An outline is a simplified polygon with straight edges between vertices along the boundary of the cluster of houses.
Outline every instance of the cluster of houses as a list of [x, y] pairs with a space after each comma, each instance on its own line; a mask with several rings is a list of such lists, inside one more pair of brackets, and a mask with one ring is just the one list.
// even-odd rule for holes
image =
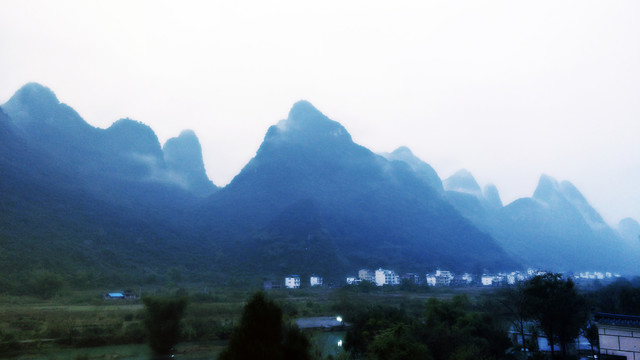
[[[265, 280], [263, 285], [265, 289], [277, 289], [281, 288], [294, 289], [300, 288], [301, 284], [301, 277], [298, 275], [289, 275], [284, 278], [284, 287], [280, 281], [269, 280]], [[314, 274], [309, 277], [309, 287], [323, 287], [323, 278]]]
[[[474, 283], [474, 275], [469, 273], [455, 274], [451, 271], [438, 269], [435, 273], [428, 273], [424, 276], [414, 273], [409, 273], [399, 276], [392, 270], [380, 268], [374, 271], [367, 269], [360, 269], [357, 277], [353, 276], [346, 277], [346, 283], [350, 285], [357, 284], [363, 281], [368, 281], [374, 283], [378, 286], [391, 285], [399, 285], [402, 280], [407, 280], [415, 284], [433, 286], [467, 286]], [[523, 281], [540, 273], [535, 271], [530, 271], [527, 273], [516, 272], [493, 274], [483, 274], [477, 283], [483, 286], [498, 286], [508, 284], [514, 284], [518, 281]]]
[[[438, 269], [434, 272], [423, 275], [415, 273], [407, 273], [400, 276], [393, 270], [380, 268], [376, 270], [364, 269], [359, 270], [357, 276], [346, 276], [346, 284], [351, 285], [357, 285], [363, 281], [367, 281], [378, 286], [391, 285], [399, 285], [402, 281], [407, 280], [414, 284], [434, 287], [443, 286], [475, 286], [495, 287], [513, 285], [518, 282], [525, 281], [537, 275], [544, 275], [544, 271], [529, 269], [523, 272], [515, 271], [508, 273], [502, 273], [475, 275], [468, 273], [456, 274], [450, 271]], [[275, 289], [280, 288], [295, 289], [300, 288], [302, 283], [300, 275], [289, 275], [284, 278], [284, 282], [268, 280], [264, 282], [264, 289]], [[621, 276], [610, 272], [583, 272], [574, 274], [564, 274], [576, 281], [605, 280]], [[317, 275], [310, 275], [308, 285], [310, 287], [323, 287], [323, 278]]]

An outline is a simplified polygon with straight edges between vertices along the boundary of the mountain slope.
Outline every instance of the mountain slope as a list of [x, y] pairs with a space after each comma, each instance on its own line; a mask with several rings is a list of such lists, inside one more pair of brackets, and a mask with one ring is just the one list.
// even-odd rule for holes
[[[200, 218], [208, 234], [217, 234], [216, 239], [223, 238], [228, 239], [227, 248], [240, 247], [244, 257], [260, 257], [252, 252], [256, 240], [245, 233], [264, 234], [262, 230], [279, 214], [300, 201], [310, 202], [317, 210], [317, 217], [322, 219], [322, 231], [333, 240], [341, 253], [329, 257], [345, 259], [343, 270], [351, 271], [361, 266], [396, 266], [400, 269], [423, 271], [426, 266], [445, 266], [456, 269], [499, 268], [515, 265], [490, 237], [480, 232], [442, 199], [436, 190], [429, 186], [403, 163], [386, 159], [353, 142], [347, 131], [338, 123], [329, 119], [307, 102], [298, 102], [293, 106], [287, 119], [270, 128], [257, 154], [231, 183], [208, 199], [208, 205], [201, 210]], [[283, 261], [295, 272], [296, 258], [286, 257]], [[280, 233], [290, 233], [289, 225], [281, 223]], [[260, 241], [269, 242], [275, 239], [260, 236]]]
[[626, 220], [617, 231], [625, 236], [626, 242], [612, 229], [605, 222], [574, 185], [566, 181], [559, 183], [554, 179], [546, 175], [542, 175], [532, 198], [519, 199], [508, 205], [503, 207], [497, 188], [488, 184], [483, 191], [473, 177], [468, 171], [462, 170], [443, 181], [445, 197], [458, 211], [480, 229], [492, 235], [504, 250], [525, 265], [555, 271], [606, 269], [630, 273], [638, 272], [634, 259], [640, 251], [640, 243], [636, 240], [640, 231], [640, 227], [636, 228], [633, 220]]
[[[31, 83], [22, 87], [3, 107], [18, 135], [26, 141], [29, 147], [49, 154], [57, 165], [69, 168], [77, 179], [96, 195], [114, 203], [127, 202], [132, 206], [139, 204], [151, 206], [170, 206], [179, 198], [179, 202], [190, 201], [192, 195], [207, 195], [216, 190], [213, 184], [204, 180], [206, 176], [203, 166], [192, 165], [188, 170], [191, 175], [198, 178], [198, 183], [176, 182], [175, 167], [168, 169], [165, 163], [165, 155], [155, 134], [151, 128], [139, 122], [128, 119], [122, 119], [115, 122], [106, 130], [95, 128], [87, 123], [70, 107], [61, 103], [50, 89], [35, 83]], [[193, 145], [189, 155], [196, 158], [190, 162], [195, 164], [203, 158], [198, 145]], [[194, 135], [189, 137], [192, 144], [198, 142]], [[184, 186], [197, 186], [193, 189]], [[187, 160], [184, 156], [180, 160]]]

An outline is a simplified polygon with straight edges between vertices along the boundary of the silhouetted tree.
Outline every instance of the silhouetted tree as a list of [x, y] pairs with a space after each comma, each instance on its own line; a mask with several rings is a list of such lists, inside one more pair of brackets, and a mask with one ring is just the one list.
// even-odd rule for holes
[[[596, 356], [595, 348], [599, 348], [599, 336], [598, 329], [595, 323], [591, 321], [589, 321], [582, 327], [580, 331], [582, 335], [589, 341], [591, 349], [592, 356]], [[598, 353], [599, 356], [599, 350]]]
[[588, 313], [585, 299], [577, 291], [571, 279], [564, 280], [561, 274], [548, 273], [544, 275], [539, 275], [527, 281], [524, 290], [530, 300], [529, 304], [532, 318], [536, 320], [541, 330], [545, 335], [551, 348], [552, 359], [555, 355], [554, 344], [560, 344], [563, 357], [566, 357], [566, 345], [577, 338], [581, 329], [587, 321]]
[[430, 350], [434, 358], [438, 360], [455, 359], [498, 359], [505, 358], [506, 351], [511, 345], [505, 331], [496, 321], [495, 317], [490, 314], [471, 310], [471, 304], [466, 296], [457, 296], [449, 301], [443, 301], [432, 298], [427, 301], [424, 324], [420, 327], [422, 331], [419, 335]]
[[180, 339], [180, 322], [184, 314], [187, 304], [187, 299], [183, 297], [177, 298], [144, 297], [143, 300], [146, 312], [146, 317], [144, 323], [148, 333], [149, 344], [154, 353], [159, 354], [169, 354]]
[[237, 360], [250, 359], [263, 360], [298, 359], [303, 360], [311, 358], [309, 341], [303, 333], [295, 326], [286, 326], [283, 321], [282, 310], [274, 301], [266, 297], [264, 291], [254, 294], [244, 308], [240, 324], [233, 331], [227, 348], [220, 354], [219, 359], [224, 360]]
[[508, 316], [514, 328], [518, 333], [521, 338], [523, 351], [527, 352], [525, 333], [527, 322], [532, 316], [531, 311], [530, 300], [526, 291], [523, 283], [519, 283], [514, 286], [506, 287], [501, 290], [499, 301], [504, 307], [507, 310]]

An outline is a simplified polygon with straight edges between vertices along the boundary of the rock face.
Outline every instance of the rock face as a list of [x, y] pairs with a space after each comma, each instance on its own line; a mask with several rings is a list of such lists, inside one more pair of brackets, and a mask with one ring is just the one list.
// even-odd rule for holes
[[419, 178], [423, 179], [426, 183], [434, 189], [440, 192], [444, 190], [442, 182], [440, 178], [434, 169], [430, 165], [416, 157], [408, 147], [400, 147], [391, 153], [382, 154], [386, 159], [393, 161], [399, 161], [404, 162], [409, 165]]
[[483, 197], [481, 188], [469, 171], [462, 169], [464, 170], [460, 170], [450, 177], [443, 182], [445, 190], [450, 191], [461, 193], [466, 193], [481, 198]]
[[183, 184], [184, 188], [191, 190], [193, 193], [203, 197], [210, 195], [218, 189], [215, 186], [207, 177], [202, 156], [202, 151], [200, 143], [195, 133], [191, 130], [185, 130], [177, 137], [167, 140], [162, 150], [164, 154], [164, 159], [169, 175], [175, 183]]
[[631, 218], [625, 218], [619, 222], [617, 230], [622, 238], [627, 241], [630, 246], [636, 249], [640, 249], [640, 224], [635, 220]]
[[[153, 187], [164, 194], [168, 191], [179, 197], [179, 192], [184, 191], [193, 195], [204, 196], [211, 194], [217, 188], [206, 178], [199, 142], [193, 133], [186, 132], [180, 137], [169, 142], [178, 142], [178, 146], [168, 145], [169, 156], [164, 154], [157, 137], [150, 127], [140, 122], [129, 119], [122, 119], [115, 122], [106, 130], [95, 128], [88, 124], [71, 108], [61, 103], [50, 89], [35, 83], [30, 83], [21, 88], [3, 107], [9, 116], [17, 134], [23, 138], [30, 146], [49, 154], [58, 165], [69, 167], [80, 182], [89, 184], [97, 197], [106, 194], [105, 199], [136, 199], [132, 203], [140, 202], [158, 204], [157, 200], [166, 196], [148, 191]], [[173, 161], [168, 167], [165, 163], [165, 157]], [[186, 149], [178, 149], [183, 145]]]
[[[195, 205], [204, 190], [179, 184], [170, 177], [158, 139], [152, 129], [139, 122], [127, 119], [119, 120], [106, 130], [95, 128], [88, 124], [71, 108], [59, 102], [52, 90], [33, 82], [22, 88], [0, 109], [0, 192], [8, 195], [0, 197], [0, 252], [6, 261], [0, 262], [0, 272], [7, 274], [45, 268], [70, 274], [79, 270], [109, 276], [121, 271], [124, 277], [141, 278], [140, 265], [155, 273], [176, 256], [198, 263], [205, 254], [191, 241], [195, 238], [184, 212]], [[183, 168], [182, 175], [196, 178], [204, 173], [190, 174]]]
[[592, 269], [609, 269], [622, 272], [633, 273], [637, 271], [634, 260], [640, 253], [640, 242], [637, 237], [640, 233], [640, 228], [634, 220], [629, 219], [619, 226], [616, 232], [608, 225], [574, 185], [566, 181], [560, 182], [549, 176], [542, 175], [532, 197], [519, 199], [503, 207], [497, 188], [493, 185], [487, 185], [482, 192], [477, 182], [467, 170], [461, 170], [443, 182], [446, 200], [475, 225], [480, 229], [492, 235], [505, 251], [525, 265], [555, 271], [580, 271]]
[[[269, 129], [256, 155], [230, 184], [208, 199], [208, 204], [200, 210], [202, 222], [208, 222], [206, 234], [216, 234], [231, 241], [230, 249], [239, 242], [243, 244], [243, 257], [250, 256], [251, 249], [268, 248], [290, 234], [294, 225], [286, 222], [276, 222], [278, 230], [274, 230], [274, 219], [294, 208], [313, 209], [314, 225], [309, 231], [312, 241], [323, 241], [315, 246], [335, 252], [324, 255], [336, 263], [332, 270], [341, 271], [366, 266], [395, 266], [399, 269], [423, 269], [426, 263], [460, 269], [491, 268], [495, 269], [515, 265], [490, 237], [480, 232], [443, 200], [438, 190], [425, 183], [424, 179], [401, 161], [390, 161], [354, 143], [342, 125], [329, 119], [306, 101], [294, 104], [287, 118]], [[297, 258], [283, 255], [279, 260], [294, 270]], [[247, 229], [260, 235], [247, 238]], [[292, 244], [288, 252], [302, 251]]]

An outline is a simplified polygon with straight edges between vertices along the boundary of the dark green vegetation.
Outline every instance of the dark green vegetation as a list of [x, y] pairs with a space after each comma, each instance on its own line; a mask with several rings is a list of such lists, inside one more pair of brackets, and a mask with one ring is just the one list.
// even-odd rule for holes
[[181, 332], [180, 323], [184, 314], [187, 304], [187, 299], [184, 297], [172, 298], [150, 297], [146, 297], [142, 299], [145, 306], [145, 317], [144, 324], [147, 331], [149, 344], [154, 353], [161, 354], [169, 354], [181, 338]]
[[560, 344], [564, 358], [567, 354], [567, 345], [577, 337], [587, 321], [588, 317], [586, 301], [577, 291], [572, 281], [563, 279], [560, 274], [548, 274], [541, 276], [537, 276], [528, 281], [522, 289], [525, 299], [525, 313], [535, 322], [547, 339], [551, 348], [553, 358], [554, 344]]
[[597, 305], [597, 310], [601, 312], [617, 314], [623, 314], [640, 316], [640, 278], [634, 278], [632, 281], [622, 278], [615, 282], [606, 286], [597, 289], [588, 293], [589, 303]]
[[[344, 359], [412, 359], [508, 358], [511, 353], [517, 354], [519, 348], [512, 345], [520, 336], [517, 324], [521, 318], [529, 325], [537, 324], [538, 336], [544, 336], [547, 331], [560, 346], [578, 331], [588, 336], [596, 329], [588, 319], [588, 309], [638, 315], [637, 297], [640, 292], [640, 282], [623, 280], [591, 291], [579, 291], [569, 282], [550, 274], [513, 288], [503, 289], [470, 288], [408, 289], [371, 287], [364, 290], [360, 288], [279, 290], [256, 294], [249, 290], [196, 286], [185, 288], [161, 288], [144, 290], [164, 298], [189, 300], [179, 327], [177, 354], [218, 353], [229, 344], [229, 358], [236, 358], [246, 349], [241, 345], [248, 341], [264, 345], [264, 352], [284, 356], [287, 346], [306, 354], [309, 349], [312, 359], [323, 359], [314, 332], [304, 332], [311, 345], [292, 324], [293, 318], [341, 315], [350, 325], [344, 344], [346, 351], [333, 356]], [[64, 295], [44, 300], [38, 297], [0, 297], [0, 353], [5, 356], [23, 354], [47, 354], [63, 349], [79, 349], [119, 344], [142, 344], [150, 342], [150, 332], [144, 324], [149, 318], [141, 300], [102, 300], [100, 290], [79, 292], [66, 289]], [[541, 359], [551, 354], [540, 353], [527, 339], [525, 343], [529, 353]], [[554, 357], [571, 359], [576, 354], [556, 352]], [[546, 330], [546, 320], [555, 318], [550, 331]], [[508, 337], [507, 330], [513, 326], [514, 334]], [[541, 297], [557, 306], [550, 308]], [[85, 350], [92, 354], [99, 350]]]
[[356, 358], [379, 359], [461, 359], [472, 358], [501, 359], [508, 358], [507, 350], [511, 345], [504, 328], [492, 314], [482, 311], [465, 296], [457, 296], [450, 300], [429, 299], [419, 312], [414, 314], [400, 309], [379, 306], [367, 309], [348, 319], [352, 321], [353, 325], [347, 334], [345, 348]]
[[310, 340], [294, 325], [283, 322], [282, 308], [261, 291], [253, 295], [245, 307], [239, 324], [232, 332], [228, 347], [220, 355], [220, 360], [269, 359], [304, 360], [311, 359]]

